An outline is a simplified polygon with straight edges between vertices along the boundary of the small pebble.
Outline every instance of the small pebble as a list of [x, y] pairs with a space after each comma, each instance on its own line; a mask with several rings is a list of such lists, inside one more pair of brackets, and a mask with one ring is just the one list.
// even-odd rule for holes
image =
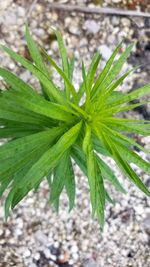
[[98, 49], [102, 55], [103, 59], [105, 59], [107, 61], [110, 57], [112, 53], [111, 49], [107, 46], [105, 44], [100, 46], [99, 47]]
[[25, 16], [25, 12], [26, 13], [24, 8], [20, 6], [19, 5], [17, 10], [18, 16], [23, 17]]
[[74, 252], [72, 252], [72, 257], [75, 261], [76, 262], [79, 258], [79, 254]]
[[88, 33], [90, 33], [94, 34], [98, 33], [100, 29], [100, 25], [94, 20], [86, 20], [84, 26]]
[[34, 254], [33, 257], [37, 262], [40, 258], [40, 252], [39, 254], [38, 252]]
[[56, 256], [51, 254], [50, 259], [54, 261], [56, 261], [57, 257]]
[[35, 239], [43, 245], [45, 245], [46, 246], [48, 242], [48, 237], [40, 230], [38, 230], [35, 234]]
[[31, 74], [28, 70], [26, 71], [25, 71], [20, 74], [20, 78], [24, 81], [26, 82], [30, 79], [31, 75]]
[[49, 249], [47, 248], [45, 248], [43, 252], [45, 256], [47, 259], [51, 258], [51, 254]]
[[78, 252], [78, 247], [75, 245], [70, 248], [71, 253], [75, 253]]
[[122, 17], [121, 22], [123, 25], [123, 26], [128, 27], [128, 31], [131, 25], [131, 21], [127, 18], [123, 18]]
[[69, 27], [69, 31], [71, 34], [78, 35], [80, 34], [80, 30], [76, 27], [72, 25]]
[[23, 254], [23, 257], [26, 258], [30, 257], [31, 255], [31, 251], [28, 249], [26, 249]]

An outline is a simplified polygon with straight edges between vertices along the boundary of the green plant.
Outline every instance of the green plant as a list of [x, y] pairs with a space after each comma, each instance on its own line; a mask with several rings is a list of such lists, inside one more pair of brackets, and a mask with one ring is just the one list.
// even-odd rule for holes
[[[141, 190], [150, 197], [150, 192], [135, 172], [130, 165], [131, 161], [146, 172], [150, 174], [150, 164], [141, 158], [133, 149], [134, 146], [146, 153], [150, 153], [132, 138], [125, 135], [125, 133], [135, 133], [147, 136], [150, 132], [150, 122], [143, 120], [138, 120], [121, 118], [116, 116], [121, 112], [133, 109], [138, 106], [146, 104], [146, 100], [135, 104], [129, 102], [150, 93], [150, 85], [146, 85], [139, 89], [128, 94], [124, 94], [116, 90], [123, 81], [133, 70], [127, 72], [118, 78], [117, 77], [124, 63], [128, 57], [134, 45], [130, 45], [120, 56], [116, 61], [115, 59], [121, 47], [121, 44], [117, 47], [108, 61], [102, 72], [95, 78], [98, 65], [102, 56], [98, 53], [95, 54], [87, 71], [82, 62], [82, 76], [83, 80], [78, 91], [75, 90], [72, 81], [74, 66], [74, 59], [68, 59], [61, 33], [54, 29], [58, 42], [59, 50], [62, 62], [62, 68], [58, 66], [52, 58], [42, 49], [39, 51], [29, 32], [28, 28], [26, 28], [26, 37], [28, 48], [32, 57], [33, 63], [4, 46], [0, 47], [10, 56], [22, 65], [38, 78], [42, 89], [42, 94], [37, 93], [31, 86], [9, 71], [0, 67], [0, 74], [9, 86], [9, 90], [1, 90], [0, 95], [0, 138], [7, 138], [8, 142], [0, 146], [0, 195], [2, 195], [7, 188], [7, 194], [5, 205], [5, 213], [7, 218], [11, 209], [27, 195], [29, 191], [38, 187], [42, 180], [46, 177], [50, 187], [50, 201], [58, 210], [59, 202], [59, 198], [62, 191], [65, 187], [69, 200], [69, 209], [73, 209], [75, 198], [75, 180], [72, 162], [73, 159], [83, 172], [88, 178], [92, 208], [92, 215], [96, 214], [102, 227], [104, 223], [104, 211], [106, 201], [112, 202], [111, 198], [105, 187], [104, 181], [109, 180], [118, 191], [125, 193], [125, 190], [111, 169], [104, 161], [100, 155], [112, 157], [125, 175]], [[64, 88], [62, 91], [52, 80], [47, 65], [43, 62], [43, 57], [51, 64], [61, 77], [64, 83]], [[81, 98], [84, 99], [81, 105]]]

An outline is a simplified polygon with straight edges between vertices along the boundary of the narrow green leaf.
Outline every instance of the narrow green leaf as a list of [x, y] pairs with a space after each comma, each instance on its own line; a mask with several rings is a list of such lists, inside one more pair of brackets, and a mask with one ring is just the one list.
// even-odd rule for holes
[[[20, 182], [21, 178], [25, 176], [28, 171], [31, 167], [41, 156], [49, 147], [47, 143], [46, 147], [45, 145], [41, 145], [29, 154], [26, 158], [28, 160], [22, 160], [22, 165], [21, 164], [19, 169], [17, 164], [17, 168], [14, 169], [14, 174], [9, 174], [9, 178], [10, 177], [12, 176], [13, 184], [12, 182], [10, 191], [7, 196], [5, 203], [5, 215], [6, 221], [8, 217], [10, 212], [10, 207], [12, 210], [14, 206], [17, 205], [20, 200], [26, 195], [26, 191], [27, 189], [26, 184], [24, 187], [16, 189], [14, 185]], [[36, 183], [34, 187], [35, 188], [40, 184]], [[20, 158], [22, 159], [22, 157]], [[9, 179], [8, 177], [7, 179]], [[10, 172], [10, 169], [9, 170]]]
[[10, 178], [4, 179], [6, 180], [1, 183], [0, 184], [0, 197], [1, 197], [9, 185], [12, 179], [12, 177], [8, 177]]
[[117, 107], [113, 107], [109, 109], [103, 110], [103, 112], [99, 114], [105, 114], [103, 113], [108, 114], [116, 114], [122, 112], [131, 110], [136, 108], [140, 106], [148, 104], [150, 101], [149, 102], [147, 101], [143, 101], [141, 102], [140, 102], [136, 104], [126, 105], [122, 107], [116, 106]]
[[28, 48], [33, 60], [39, 69], [43, 72], [49, 77], [49, 73], [47, 69], [45, 64], [44, 63], [41, 55], [36, 43], [35, 42], [32, 37], [29, 30], [28, 26], [26, 24], [26, 34], [25, 34], [28, 47]]
[[73, 85], [69, 79], [66, 74], [55, 62], [47, 53], [43, 48], [42, 51], [44, 55], [46, 58], [57, 71], [62, 78], [64, 79], [65, 83], [67, 86], [66, 93], [67, 91], [68, 100], [70, 97], [70, 91], [72, 94], [73, 98], [76, 103], [77, 101], [77, 97], [75, 89]]
[[84, 85], [85, 92], [86, 96], [85, 105], [85, 109], [86, 111], [89, 107], [90, 103], [90, 89], [88, 85], [87, 84], [87, 78], [84, 64], [82, 61], [82, 77]]
[[[73, 120], [73, 115], [69, 114], [74, 112], [71, 111], [67, 108], [61, 105], [54, 103], [51, 102], [44, 99], [31, 96], [30, 97], [22, 94], [22, 93], [11, 90], [10, 92], [9, 90], [9, 94], [5, 95], [4, 98], [8, 97], [7, 98], [8, 102], [7, 107], [13, 103], [17, 106], [23, 107], [25, 109], [30, 110], [35, 113], [58, 120], [69, 122], [69, 121], [72, 122]], [[70, 113], [67, 113], [68, 109]], [[3, 102], [3, 97], [1, 99]]]
[[142, 97], [150, 93], [150, 84], [146, 84], [146, 85], [128, 94], [120, 96], [120, 98], [113, 100], [109, 102], [109, 106], [111, 105], [112, 107], [118, 105], [126, 103]]
[[99, 98], [104, 91], [105, 93], [106, 87], [110, 85], [117, 76], [119, 73], [123, 65], [129, 56], [133, 47], [133, 44], [132, 44], [130, 45], [129, 45], [125, 51], [124, 51], [120, 57], [112, 67], [109, 73], [109, 75], [107, 75], [106, 79], [104, 79], [102, 83], [101, 83], [99, 88], [97, 90], [98, 93], [97, 94], [99, 93], [98, 97], [99, 95]]
[[11, 193], [9, 193], [6, 199], [5, 204], [5, 220], [6, 222], [8, 218], [10, 213], [10, 209], [14, 194], [14, 191], [11, 191]]
[[[139, 123], [138, 124], [136, 120], [133, 120], [132, 123], [127, 121], [126, 120], [125, 118], [123, 121], [117, 119], [119, 118], [113, 118], [111, 119], [107, 119], [105, 120], [105, 124], [110, 127], [111, 127], [111, 129], [119, 131], [123, 132], [121, 131], [132, 133], [137, 133], [139, 134], [148, 136], [150, 133], [150, 126], [147, 124]], [[134, 128], [133, 126], [134, 124]]]
[[[66, 91], [66, 95], [67, 99], [69, 99], [70, 91], [70, 86], [68, 82], [69, 78], [70, 78], [70, 74], [69, 65], [67, 53], [63, 39], [61, 34], [58, 30], [54, 29], [53, 29], [55, 34], [57, 38], [60, 54], [62, 60], [63, 70], [66, 76], [64, 80], [65, 89]], [[61, 75], [62, 77], [62, 72]]]
[[115, 201], [113, 200], [112, 199], [106, 189], [105, 190], [105, 194], [106, 200], [110, 203], [114, 205]]
[[92, 206], [92, 211], [93, 217], [96, 211], [97, 205], [97, 196], [96, 191], [97, 193], [97, 181], [96, 177], [97, 173], [97, 165], [95, 158], [94, 153], [91, 142], [88, 145], [87, 154], [86, 156], [87, 160], [87, 172], [88, 180], [90, 188], [90, 198]]
[[[17, 181], [17, 182], [18, 183], [14, 184], [13, 191], [15, 190], [15, 191], [21, 188], [24, 188], [24, 196], [31, 190], [35, 187], [35, 185], [39, 183], [43, 178], [45, 176], [58, 164], [58, 162], [63, 155], [72, 145], [74, 143], [78, 136], [82, 123], [80, 122], [74, 126], [63, 135], [58, 141], [58, 142], [45, 152], [37, 162], [31, 167], [27, 173], [22, 179], [21, 181]], [[10, 191], [10, 195], [11, 193], [12, 191]]]
[[63, 69], [69, 79], [69, 71], [68, 58], [67, 53], [63, 39], [61, 34], [58, 30], [54, 29], [53, 29], [55, 34], [56, 34], [57, 39], [59, 47], [59, 49], [62, 61], [63, 67]]
[[105, 79], [107, 77], [110, 70], [112, 66], [113, 62], [121, 47], [122, 43], [120, 44], [119, 44], [112, 54], [108, 61], [107, 62], [103, 70], [99, 75], [92, 89], [91, 94], [92, 99], [96, 97], [100, 89], [100, 86]]
[[117, 142], [125, 144], [129, 146], [134, 146], [138, 148], [146, 153], [150, 153], [150, 151], [146, 149], [139, 144], [133, 139], [129, 137], [127, 137], [120, 133], [111, 129], [112, 128], [108, 127], [105, 125], [101, 123], [98, 125], [101, 125], [101, 130], [104, 129], [102, 130], [106, 133], [107, 137], [108, 135], [115, 140], [117, 140]]
[[118, 99], [122, 96], [124, 96], [124, 94], [120, 91], [113, 91], [107, 99], [107, 104], [113, 101]]
[[[135, 68], [127, 72], [118, 79], [109, 85], [106, 91], [99, 95], [99, 97], [97, 107], [100, 109], [101, 109], [104, 104], [115, 89], [125, 80], [128, 75], [132, 73], [135, 69]], [[102, 106], [99, 108], [100, 104]]]
[[115, 62], [110, 71], [109, 74], [105, 80], [103, 84], [103, 87], [107, 87], [117, 76], [121, 70], [123, 65], [126, 61], [130, 54], [133, 48], [134, 44], [130, 44], [132, 45], [129, 45], [121, 55], [117, 61]]
[[75, 204], [75, 181], [74, 172], [70, 156], [68, 162], [68, 172], [66, 176], [65, 182], [65, 186], [69, 201], [69, 210], [70, 212], [73, 208]]
[[75, 63], [75, 58], [74, 55], [70, 61], [70, 64], [68, 61], [69, 67], [69, 78], [72, 83], [73, 77], [73, 75]]
[[65, 100], [62, 95], [58, 90], [54, 84], [50, 79], [50, 78], [48, 79], [46, 75], [29, 61], [15, 52], [10, 49], [6, 47], [1, 45], [0, 47], [10, 56], [15, 60], [21, 64], [35, 75], [44, 86], [45, 88], [46, 94], [48, 95], [49, 99], [54, 100], [59, 103], [64, 104]]
[[73, 146], [71, 151], [71, 155], [76, 163], [85, 175], [86, 177], [87, 175], [87, 166], [85, 154], [83, 152], [79, 147], [80, 146], [74, 145]]
[[88, 178], [90, 189], [90, 193], [93, 215], [97, 212], [98, 219], [103, 229], [104, 221], [104, 216], [105, 198], [105, 192], [101, 170], [98, 165], [97, 158], [91, 147], [91, 151], [88, 150], [87, 155], [86, 157], [84, 153], [83, 152], [79, 147], [80, 146], [75, 145], [72, 149], [72, 157], [83, 172]]
[[9, 127], [11, 128], [7, 127], [3, 127], [5, 128], [0, 128], [0, 138], [15, 138], [22, 137], [36, 133], [41, 131], [45, 129], [40, 128], [34, 129], [27, 128], [29, 129], [21, 129], [18, 127], [19, 128], [15, 127], [16, 128]]
[[[9, 71], [9, 70], [2, 68], [0, 68], [0, 76], [4, 78], [7, 83], [15, 90], [20, 92], [24, 92], [22, 93], [26, 94], [31, 97], [32, 96], [39, 98], [41, 98], [31, 86], [26, 83], [17, 76]], [[2, 96], [4, 93], [4, 92], [0, 95]]]
[[57, 166], [55, 167], [54, 172], [54, 176], [53, 181], [51, 187], [50, 203], [58, 203], [60, 195], [64, 187], [66, 188], [66, 191], [69, 198], [69, 210], [70, 210], [74, 207], [75, 193], [75, 186], [74, 173], [70, 157], [69, 156], [69, 151], [66, 151], [62, 158], [60, 160]]
[[103, 230], [105, 219], [105, 212], [104, 214], [105, 206], [105, 200], [106, 196], [103, 180], [102, 174], [98, 164], [96, 160], [97, 171], [96, 172], [96, 183], [97, 197], [96, 195], [97, 201], [97, 207], [96, 211], [98, 219], [99, 222]]
[[135, 185], [142, 191], [147, 195], [150, 196], [150, 191], [148, 189], [137, 175], [130, 166], [122, 157], [113, 141], [107, 136], [107, 141], [104, 135], [103, 136], [103, 137], [109, 148], [117, 164], [120, 168]]
[[[53, 142], [49, 140], [46, 141], [44, 140], [36, 146], [27, 151], [24, 152], [26, 153], [21, 152], [17, 154], [18, 155], [13, 158], [12, 157], [5, 159], [3, 159], [0, 164], [1, 165], [0, 172], [0, 181], [3, 182], [10, 177], [13, 177], [14, 174], [19, 171], [23, 168], [25, 167], [25, 165], [32, 162], [32, 166], [34, 162], [35, 163], [37, 156], [41, 155], [51, 146]], [[19, 179], [21, 182], [20, 176]]]
[[133, 163], [140, 167], [143, 170], [147, 173], [150, 174], [150, 163], [141, 158], [140, 156], [133, 151], [124, 146], [119, 143], [115, 142], [116, 147], [118, 148], [122, 155], [122, 157], [126, 159], [129, 163]]
[[116, 189], [118, 191], [125, 194], [127, 193], [126, 191], [121, 184], [118, 179], [110, 168], [103, 160], [98, 157], [97, 156], [97, 161], [103, 177], [106, 177], [104, 178], [111, 182]]
[[46, 131], [43, 131], [39, 133], [33, 134], [32, 135], [21, 138], [18, 139], [0, 146], [0, 160], [3, 160], [10, 157], [11, 158], [18, 155], [18, 153], [24, 153], [25, 151], [29, 151], [37, 145], [41, 143], [43, 141], [49, 140], [51, 142], [60, 135], [64, 132], [66, 128], [59, 127], [55, 127], [51, 129]]
[[[101, 56], [99, 52], [97, 52], [93, 57], [87, 73], [87, 85], [90, 89], [91, 90], [92, 85], [94, 81], [94, 77], [99, 63], [101, 58]], [[83, 82], [80, 87], [78, 93], [78, 102], [80, 102], [80, 100], [84, 93], [84, 82]]]
[[5, 91], [0, 97], [0, 119], [4, 121], [10, 122], [11, 120], [11, 125], [23, 123], [32, 125], [47, 126], [52, 126], [56, 125], [56, 122], [53, 120], [47, 117], [36, 113], [26, 109], [21, 106], [20, 103], [18, 105], [15, 101], [15, 99], [12, 95], [13, 93], [10, 89], [9, 91]]
[[85, 135], [83, 141], [83, 150], [86, 155], [88, 152], [88, 147], [91, 141], [91, 128], [86, 122], [85, 125]]
[[51, 188], [53, 176], [53, 172], [51, 170], [47, 175], [46, 177], [49, 185], [50, 190]]
[[59, 161], [59, 162], [56, 166], [54, 170], [54, 174], [52, 183], [51, 187], [50, 198], [50, 203], [54, 203], [59, 202], [59, 198], [62, 191], [64, 187], [65, 183], [65, 179], [67, 174], [68, 168], [67, 159], [68, 161], [68, 151], [66, 151], [62, 157]]
[[100, 143], [100, 141], [93, 133], [92, 138], [93, 146], [96, 151], [101, 154], [107, 156], [111, 157], [111, 155], [104, 145], [103, 145], [101, 141]]
[[91, 90], [93, 85], [96, 72], [100, 61], [102, 56], [101, 55], [99, 52], [99, 51], [97, 52], [96, 53], [93, 58], [88, 72], [87, 79], [87, 85], [89, 88], [89, 90]]

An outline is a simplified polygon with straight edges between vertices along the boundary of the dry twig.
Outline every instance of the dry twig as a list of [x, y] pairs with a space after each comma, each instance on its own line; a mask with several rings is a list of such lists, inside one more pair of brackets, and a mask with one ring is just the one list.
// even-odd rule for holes
[[76, 12], [80, 13], [95, 14], [104, 14], [108, 15], [125, 16], [130, 16], [145, 17], [150, 18], [150, 13], [146, 12], [135, 11], [131, 10], [127, 10], [112, 8], [99, 8], [97, 7], [93, 8], [81, 6], [71, 5], [57, 4], [53, 3], [49, 3], [48, 5], [50, 9], [55, 10], [57, 10], [67, 12]]

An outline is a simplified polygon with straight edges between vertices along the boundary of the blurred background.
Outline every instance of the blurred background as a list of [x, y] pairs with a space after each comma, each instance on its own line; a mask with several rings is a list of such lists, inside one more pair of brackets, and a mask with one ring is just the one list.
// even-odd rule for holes
[[[123, 196], [109, 187], [112, 196], [115, 201], [115, 206], [108, 204], [106, 210], [106, 224], [102, 233], [97, 221], [91, 218], [89, 203], [89, 193], [86, 179], [75, 165], [77, 190], [76, 207], [69, 215], [67, 207], [66, 193], [62, 194], [59, 215], [51, 208], [48, 202], [49, 194], [47, 185], [44, 181], [37, 193], [30, 193], [14, 211], [7, 223], [4, 221], [3, 198], [0, 203], [0, 267], [8, 267], [12, 266], [23, 267], [50, 267], [54, 266], [95, 267], [150, 267], [150, 201], [121, 174], [110, 159], [106, 159], [130, 193]], [[50, 0], [0, 0], [0, 43], [6, 44], [26, 57], [30, 59], [24, 36], [25, 25], [27, 21], [35, 40], [41, 45], [59, 62], [59, 57], [57, 43], [51, 27], [57, 27], [63, 35], [67, 48], [69, 57], [75, 54], [75, 64], [76, 68], [74, 78], [74, 85], [78, 90], [81, 79], [81, 60], [85, 61], [85, 66], [88, 67], [93, 54], [98, 50], [102, 55], [99, 71], [103, 68], [116, 45], [123, 40], [123, 49], [132, 42], [136, 42], [132, 54], [122, 70], [128, 70], [135, 66], [140, 65], [139, 69], [124, 82], [120, 89], [124, 92], [129, 92], [150, 82], [150, 0], [60, 0], [56, 1]], [[29, 72], [14, 62], [0, 51], [0, 65], [6, 67], [15, 73], [19, 74], [23, 80], [32, 84], [38, 91], [39, 85]], [[149, 13], [149, 17], [137, 16], [117, 16], [113, 14], [97, 14], [89, 11], [94, 8], [98, 9], [102, 7], [121, 9], [136, 12], [140, 11]], [[134, 110], [122, 116], [150, 119], [150, 104]], [[138, 142], [150, 148], [150, 137], [140, 138], [134, 135]], [[150, 187], [150, 177], [141, 171], [136, 169], [146, 184]], [[73, 11], [75, 6], [79, 8], [86, 7], [88, 12]], [[60, 5], [72, 6], [72, 10], [68, 11], [63, 9]], [[56, 83], [60, 84], [59, 77], [53, 72], [53, 77]], [[0, 89], [6, 86], [0, 79]], [[58, 9], [54, 8], [54, 4], [60, 7]], [[143, 158], [146, 156], [140, 152]], [[150, 158], [146, 158], [149, 162]]]

